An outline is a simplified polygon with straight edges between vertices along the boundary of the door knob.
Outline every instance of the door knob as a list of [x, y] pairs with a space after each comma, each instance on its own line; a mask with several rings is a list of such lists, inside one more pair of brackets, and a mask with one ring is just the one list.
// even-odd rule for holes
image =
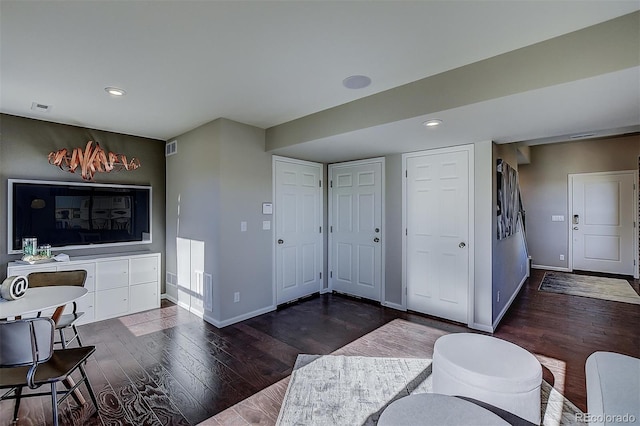
[[381, 240], [377, 237], [375, 237], [373, 241], [377, 243], [378, 242]]
[[467, 245], [463, 242], [460, 242], [459, 244], [459, 248], [463, 248]]
[[278, 239], [277, 242], [278, 244], [282, 244], [285, 242], [281, 239]]
[[578, 230], [580, 229], [576, 226], [572, 228], [574, 229], [572, 230]]

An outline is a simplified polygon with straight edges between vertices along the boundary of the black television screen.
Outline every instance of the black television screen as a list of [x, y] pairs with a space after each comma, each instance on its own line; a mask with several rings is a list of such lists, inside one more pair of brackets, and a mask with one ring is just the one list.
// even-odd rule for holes
[[22, 253], [22, 238], [27, 237], [37, 237], [39, 245], [50, 244], [53, 249], [81, 248], [94, 244], [110, 245], [151, 243], [151, 187], [143, 186], [20, 180], [10, 179], [8, 191], [8, 243], [9, 253]]

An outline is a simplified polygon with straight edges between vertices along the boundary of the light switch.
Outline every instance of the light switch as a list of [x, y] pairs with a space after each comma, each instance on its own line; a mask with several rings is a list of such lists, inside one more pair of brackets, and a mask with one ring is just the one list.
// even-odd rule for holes
[[564, 222], [565, 218], [564, 219], [564, 215], [552, 215], [552, 221], [555, 222]]
[[242, 221], [241, 224], [241, 232], [246, 232], [247, 230], [247, 223], [246, 221]]
[[262, 221], [262, 229], [265, 230], [270, 230], [271, 228], [271, 221], [266, 220], [268, 221]]

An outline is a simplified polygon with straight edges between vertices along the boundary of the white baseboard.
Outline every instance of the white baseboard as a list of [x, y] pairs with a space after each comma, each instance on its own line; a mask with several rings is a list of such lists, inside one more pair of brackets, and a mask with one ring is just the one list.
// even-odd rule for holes
[[494, 322], [492, 326], [493, 328], [492, 333], [496, 329], [498, 325], [519, 293], [519, 292], [526, 281], [530, 275], [525, 275], [519, 284], [516, 290], [512, 295]]
[[533, 264], [531, 266], [532, 269], [539, 269], [555, 271], [566, 272], [571, 272], [570, 268], [562, 267], [550, 266]]
[[494, 329], [490, 326], [485, 324], [471, 323], [467, 325], [469, 326], [468, 327], [472, 329], [490, 333], [494, 333]]
[[402, 311], [406, 311], [407, 310], [406, 307], [402, 306], [401, 304], [397, 304], [392, 302], [385, 301], [380, 304], [383, 306]]
[[226, 320], [220, 321], [215, 319], [205, 314], [203, 317], [204, 320], [218, 328], [222, 328], [236, 323], [248, 319], [276, 310], [276, 306], [274, 305], [260, 309], [244, 314]]

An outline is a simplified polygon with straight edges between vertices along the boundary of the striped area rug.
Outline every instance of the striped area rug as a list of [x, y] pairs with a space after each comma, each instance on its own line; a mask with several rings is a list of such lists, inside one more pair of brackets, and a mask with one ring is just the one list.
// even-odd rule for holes
[[640, 297], [626, 280], [621, 279], [601, 277], [558, 272], [546, 272], [544, 277], [540, 285], [539, 290], [544, 291], [599, 299], [640, 305]]

